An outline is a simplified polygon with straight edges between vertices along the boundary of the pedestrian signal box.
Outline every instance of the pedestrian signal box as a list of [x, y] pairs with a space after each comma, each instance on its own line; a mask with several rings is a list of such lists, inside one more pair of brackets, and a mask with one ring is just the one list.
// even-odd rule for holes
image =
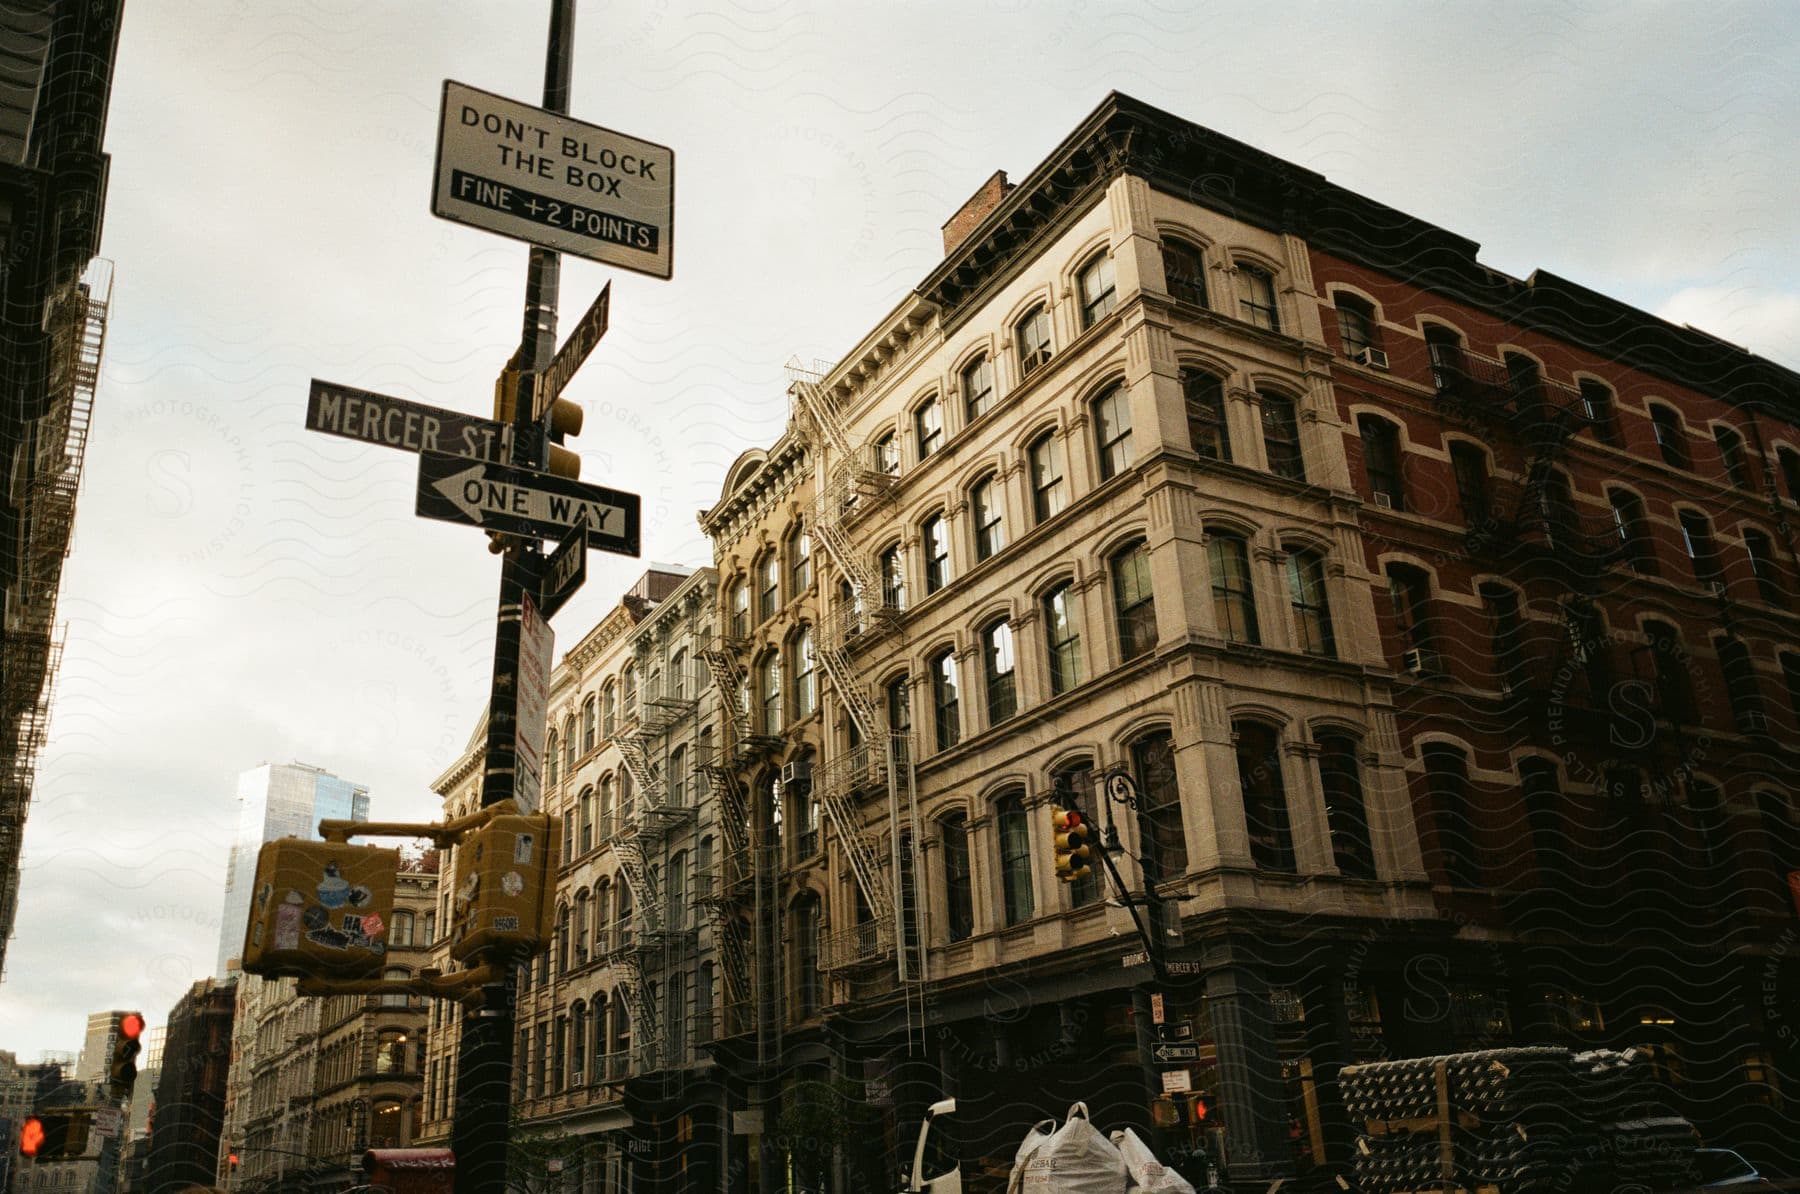
[[533, 953], [544, 943], [553, 919], [558, 847], [551, 816], [543, 814], [496, 816], [467, 835], [457, 847], [455, 862], [457, 874], [452, 913], [451, 957], [462, 962], [482, 953]]
[[259, 853], [242, 962], [244, 972], [265, 976], [361, 978], [375, 976], [383, 965], [388, 927], [392, 920], [399, 852], [394, 849], [288, 838], [264, 844]]

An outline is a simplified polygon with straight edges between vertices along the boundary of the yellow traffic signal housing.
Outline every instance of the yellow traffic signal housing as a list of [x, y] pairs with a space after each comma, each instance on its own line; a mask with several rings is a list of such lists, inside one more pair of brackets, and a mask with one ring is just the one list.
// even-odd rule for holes
[[[579, 479], [580, 459], [578, 454], [562, 446], [568, 438], [580, 433], [584, 423], [584, 409], [575, 403], [559, 397], [550, 402], [542, 418], [549, 442], [546, 447], [545, 472], [570, 479]], [[513, 423], [520, 380], [524, 374], [510, 366], [503, 369], [495, 383], [494, 420], [509, 425]], [[541, 375], [532, 375], [533, 402], [534, 410], [541, 405], [543, 379]]]
[[1056, 870], [1058, 878], [1066, 882], [1072, 882], [1090, 874], [1092, 858], [1091, 828], [1081, 813], [1075, 810], [1052, 808], [1052, 815]]
[[510, 955], [534, 953], [546, 939], [554, 915], [555, 877], [558, 864], [558, 841], [548, 814], [506, 814], [497, 816], [465, 836], [456, 848], [456, 880], [451, 919], [451, 957], [464, 962], [483, 953]]
[[242, 961], [244, 972], [266, 976], [369, 978], [383, 967], [388, 925], [392, 922], [399, 853], [394, 849], [288, 838], [264, 844], [259, 853]]
[[139, 1012], [125, 1012], [116, 1017], [112, 1039], [112, 1046], [108, 1070], [108, 1091], [114, 1098], [130, 1098], [137, 1074], [137, 1058], [142, 1046], [141, 1038], [145, 1027], [144, 1017]]

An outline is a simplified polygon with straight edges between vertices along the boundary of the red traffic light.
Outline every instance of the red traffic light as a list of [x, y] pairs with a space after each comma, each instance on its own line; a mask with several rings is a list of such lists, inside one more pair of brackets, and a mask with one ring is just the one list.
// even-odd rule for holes
[[228, 1153], [228, 1163], [231, 1168], [236, 1168], [240, 1163], [238, 1154], [235, 1152]]
[[136, 1040], [142, 1033], [145, 1027], [145, 1021], [142, 1015], [135, 1012], [124, 1014], [119, 1023], [119, 1033], [128, 1040]]
[[35, 1116], [25, 1119], [21, 1132], [20, 1143], [20, 1152], [22, 1156], [36, 1158], [45, 1143], [46, 1133], [42, 1121]]

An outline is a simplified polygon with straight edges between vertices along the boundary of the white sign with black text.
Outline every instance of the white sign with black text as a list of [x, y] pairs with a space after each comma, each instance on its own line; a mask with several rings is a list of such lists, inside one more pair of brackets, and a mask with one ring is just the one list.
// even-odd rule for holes
[[514, 798], [521, 812], [536, 812], [540, 806], [542, 758], [546, 731], [547, 695], [553, 659], [554, 637], [552, 629], [539, 613], [530, 595], [524, 594], [522, 600], [521, 628], [517, 683]]

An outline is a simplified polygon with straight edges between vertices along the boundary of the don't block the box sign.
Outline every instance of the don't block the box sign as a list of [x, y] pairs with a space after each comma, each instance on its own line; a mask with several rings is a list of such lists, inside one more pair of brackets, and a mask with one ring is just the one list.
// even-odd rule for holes
[[378, 974], [385, 960], [388, 926], [392, 923], [398, 850], [290, 838], [264, 844], [259, 853], [243, 956], [243, 970], [263, 976], [370, 977]]

